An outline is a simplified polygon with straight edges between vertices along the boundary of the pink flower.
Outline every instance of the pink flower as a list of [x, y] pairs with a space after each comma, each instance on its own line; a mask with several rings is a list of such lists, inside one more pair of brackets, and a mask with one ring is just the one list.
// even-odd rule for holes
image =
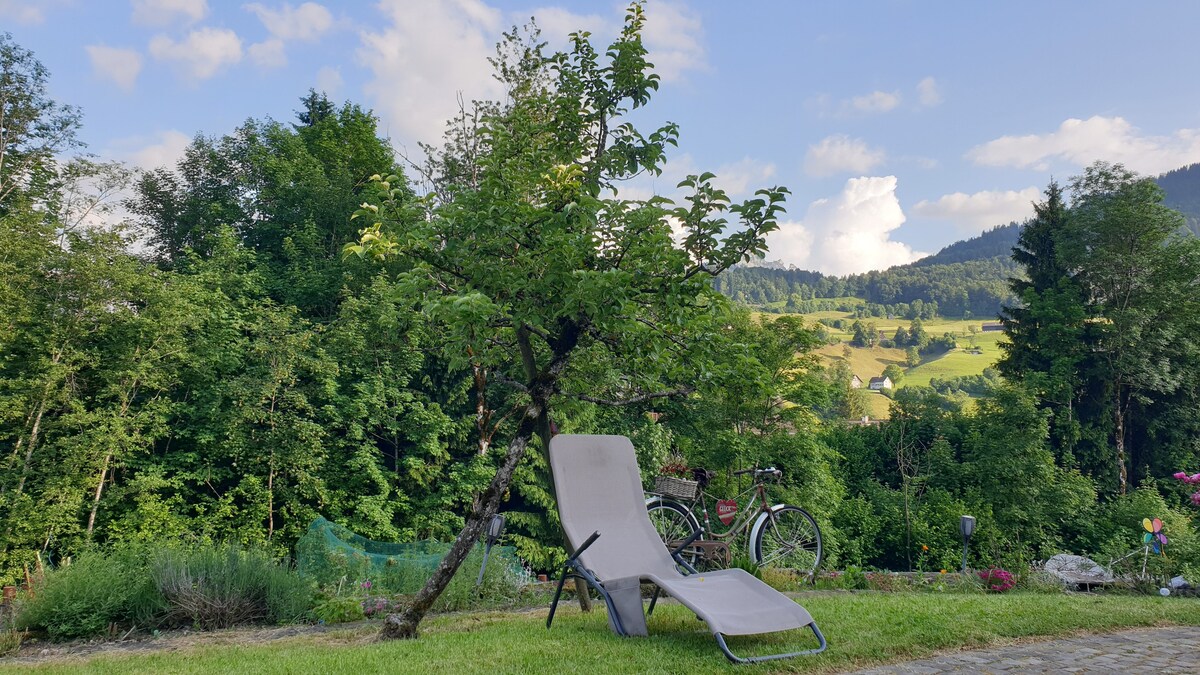
[[1200, 507], [1200, 490], [1191, 496], [1192, 503]]
[[1188, 478], [1187, 474], [1181, 471], [1174, 474], [1173, 475], [1174, 478], [1180, 480], [1187, 480]]

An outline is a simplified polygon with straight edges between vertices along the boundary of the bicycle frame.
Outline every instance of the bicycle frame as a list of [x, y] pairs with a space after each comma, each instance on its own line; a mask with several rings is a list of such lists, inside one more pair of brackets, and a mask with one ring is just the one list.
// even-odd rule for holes
[[[723, 532], [718, 532], [713, 529], [711, 517], [707, 507], [707, 498], [713, 496], [702, 490], [696, 499], [686, 505], [692, 512], [696, 514], [696, 504], [700, 507], [699, 514], [703, 516], [702, 521], [698, 519], [702, 534], [721, 540], [731, 538], [740, 534], [762, 513], [772, 514], [771, 505], [768, 501], [764, 483], [757, 481], [754, 485], [735, 496], [733, 500], [738, 504], [738, 514], [734, 522]], [[742, 508], [741, 499], [751, 492], [755, 493], [754, 497], [746, 504], [746, 508]], [[759, 502], [756, 508], [751, 509], [755, 501]]]

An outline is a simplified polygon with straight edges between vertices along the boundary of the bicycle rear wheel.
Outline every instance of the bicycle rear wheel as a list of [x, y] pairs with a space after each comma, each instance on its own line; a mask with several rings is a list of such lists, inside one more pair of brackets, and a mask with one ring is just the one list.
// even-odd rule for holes
[[[672, 551], [700, 529], [698, 521], [688, 508], [684, 504], [668, 499], [657, 497], [647, 500], [648, 515], [657, 532], [667, 548]], [[695, 551], [685, 551], [680, 556], [694, 566], [701, 556]]]
[[752, 544], [752, 555], [755, 563], [762, 567], [792, 569], [805, 578], [813, 576], [820, 564], [823, 554], [820, 530], [814, 519], [804, 510], [796, 506], [780, 504], [773, 507], [770, 513], [762, 515], [755, 526], [756, 531]]

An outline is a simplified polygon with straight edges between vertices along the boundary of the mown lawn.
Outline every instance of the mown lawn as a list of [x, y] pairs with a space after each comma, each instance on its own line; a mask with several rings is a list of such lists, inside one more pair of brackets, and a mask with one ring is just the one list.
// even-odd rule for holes
[[[733, 667], [724, 659], [702, 624], [679, 605], [661, 606], [650, 622], [651, 638], [622, 640], [609, 633], [602, 610], [585, 616], [572, 606], [562, 611], [551, 632], [544, 629], [545, 612], [472, 614], [436, 617], [428, 623], [420, 641], [374, 643], [374, 628], [309, 635], [262, 644], [197, 645], [148, 653], [65, 658], [39, 663], [0, 663], [0, 672], [183, 673], [237, 672], [270, 673], [354, 673], [377, 672], [422, 673], [526, 673], [830, 672], [923, 656], [942, 650], [1006, 643], [1022, 638], [1155, 625], [1200, 624], [1200, 600], [1135, 596], [1104, 596], [1022, 593], [998, 594], [866, 593], [807, 593], [800, 597], [824, 630], [831, 648], [824, 654], [751, 667]], [[794, 632], [783, 636], [731, 640], [732, 649], [746, 654], [800, 648], [814, 640]]]

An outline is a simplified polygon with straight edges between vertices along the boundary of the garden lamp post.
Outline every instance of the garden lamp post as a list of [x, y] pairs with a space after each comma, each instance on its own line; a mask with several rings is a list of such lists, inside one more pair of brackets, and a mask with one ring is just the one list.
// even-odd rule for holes
[[962, 537], [964, 549], [963, 555], [962, 572], [965, 576], [967, 569], [967, 562], [969, 542], [976, 525], [976, 520], [974, 516], [966, 515], [960, 516], [960, 532]]
[[477, 587], [482, 583], [490, 551], [501, 535], [505, 524], [505, 520], [504, 516], [500, 514], [495, 514], [489, 523], [486, 535], [485, 549], [478, 578], [476, 584]]

